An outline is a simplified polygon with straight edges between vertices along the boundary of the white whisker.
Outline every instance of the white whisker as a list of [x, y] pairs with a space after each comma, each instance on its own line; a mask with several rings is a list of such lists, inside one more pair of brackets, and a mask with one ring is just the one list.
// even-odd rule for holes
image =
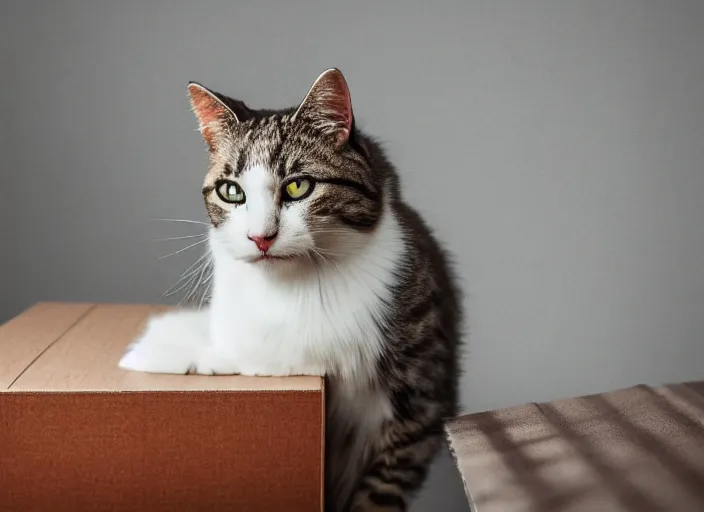
[[204, 288], [199, 304], [198, 309], [201, 310], [206, 296], [210, 288], [212, 281], [213, 273], [211, 272], [207, 278], [204, 283], [204, 285], [208, 285]]
[[210, 224], [206, 222], [197, 221], [186, 219], [174, 219], [164, 218], [160, 218], [158, 219], [154, 219], [152, 220], [177, 222], [188, 223], [196, 224], [209, 226]]
[[[163, 297], [167, 297], [175, 294], [187, 287], [196, 279], [195, 275], [196, 271], [189, 279], [184, 282], [181, 286], [174, 290], [169, 292], [168, 290], [161, 296]], [[200, 270], [200, 266], [199, 268], [196, 270]]]
[[194, 285], [187, 294], [183, 297], [179, 303], [179, 306], [183, 300], [188, 301], [196, 293], [199, 287], [205, 270], [208, 264], [202, 265], [199, 274], [198, 272], [198, 277]]
[[208, 233], [203, 233], [201, 234], [200, 234], [184, 236], [165, 238], [160, 238], [154, 240], [158, 241], [166, 241], [175, 240], [188, 239], [201, 237], [208, 236]]
[[163, 259], [180, 253], [186, 250], [191, 248], [208, 241], [207, 237], [206, 239], [202, 240], [199, 241], [184, 248], [169, 254], [159, 257], [159, 259]]
[[203, 267], [203, 272], [200, 274], [199, 279], [195, 286], [194, 286], [192, 294], [190, 296], [190, 300], [196, 301], [198, 298], [199, 292], [207, 280], [206, 274], [210, 273], [208, 272], [207, 265]]
[[[162, 297], [170, 295], [171, 290], [179, 284], [182, 280], [186, 279], [186, 283], [191, 282], [187, 278], [196, 272], [201, 268], [196, 266], [204, 260], [208, 255], [208, 253], [204, 253], [193, 263], [180, 275], [178, 280], [165, 291]], [[197, 267], [194, 271], [190, 271], [195, 267]], [[183, 286], [179, 288], [179, 290], [183, 288]]]
[[180, 277], [185, 277], [188, 272], [200, 262], [208, 257], [210, 255], [206, 252], [204, 252], [197, 260], [182, 273]]

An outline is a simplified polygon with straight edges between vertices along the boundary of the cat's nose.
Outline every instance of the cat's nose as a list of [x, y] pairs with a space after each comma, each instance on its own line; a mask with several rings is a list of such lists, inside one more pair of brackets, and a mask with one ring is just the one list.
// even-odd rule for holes
[[254, 242], [258, 249], [263, 252], [267, 252], [273, 244], [278, 235], [278, 232], [274, 232], [273, 234], [269, 235], [248, 235], [249, 239]]

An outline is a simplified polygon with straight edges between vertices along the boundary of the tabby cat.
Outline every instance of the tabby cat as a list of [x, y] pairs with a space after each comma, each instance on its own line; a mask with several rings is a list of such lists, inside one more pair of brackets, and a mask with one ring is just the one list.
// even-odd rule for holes
[[326, 507], [329, 512], [403, 511], [426, 478], [427, 471], [443, 440], [443, 421], [456, 414], [461, 311], [460, 295], [450, 271], [446, 255], [421, 218], [402, 200], [397, 173], [376, 142], [356, 128], [347, 82], [339, 70], [330, 68], [318, 77], [298, 107], [282, 110], [258, 110], [192, 82], [188, 86], [190, 101], [209, 151], [210, 164], [202, 190], [209, 219], [209, 252], [213, 262], [212, 297], [203, 309], [181, 309], [153, 317], [119, 363], [122, 368], [146, 372], [263, 375], [326, 375], [328, 389]]

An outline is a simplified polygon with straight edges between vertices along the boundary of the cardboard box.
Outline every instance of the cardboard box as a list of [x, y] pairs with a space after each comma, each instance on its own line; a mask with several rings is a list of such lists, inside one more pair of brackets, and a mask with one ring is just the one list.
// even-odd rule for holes
[[324, 420], [324, 384], [320, 377], [259, 378], [235, 376], [162, 375], [123, 371], [116, 364], [149, 315], [165, 308], [149, 306], [94, 304], [42, 303], [0, 326], [0, 510], [4, 512], [23, 511], [189, 511], [212, 510], [255, 511], [315, 511], [323, 508]]
[[643, 385], [597, 394], [539, 403], [462, 416], [448, 423], [447, 428], [450, 446], [463, 479], [472, 512], [658, 512], [704, 512], [704, 382], [690, 382], [652, 387]]

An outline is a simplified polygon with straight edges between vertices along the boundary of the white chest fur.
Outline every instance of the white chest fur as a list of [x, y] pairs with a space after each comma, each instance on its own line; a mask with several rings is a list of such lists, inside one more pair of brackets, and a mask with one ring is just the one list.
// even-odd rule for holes
[[394, 283], [394, 271], [403, 252], [403, 241], [398, 224], [392, 213], [387, 212], [364, 250], [332, 265], [325, 264], [312, 268], [301, 278], [282, 279], [265, 264], [248, 263], [232, 259], [214, 242], [211, 247], [215, 261], [214, 288], [210, 311], [210, 333], [214, 351], [219, 359], [232, 361], [241, 373], [275, 375], [301, 374], [329, 374], [346, 381], [367, 382], [383, 347], [378, 325], [383, 321], [383, 304], [391, 301], [391, 287]]

